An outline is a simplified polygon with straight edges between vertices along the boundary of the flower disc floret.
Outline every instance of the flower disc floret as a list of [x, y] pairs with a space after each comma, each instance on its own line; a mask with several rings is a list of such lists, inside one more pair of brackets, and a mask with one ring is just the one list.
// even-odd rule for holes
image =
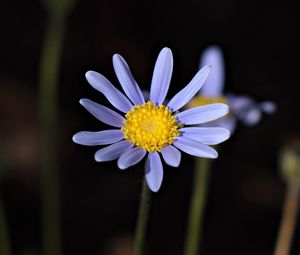
[[179, 130], [181, 126], [178, 122], [172, 111], [169, 110], [167, 106], [163, 105], [156, 106], [154, 103], [149, 101], [149, 102], [139, 105], [135, 105], [125, 116], [125, 120], [122, 129], [124, 133], [124, 138], [128, 140], [135, 145], [140, 147], [150, 152], [160, 151], [164, 147], [172, 144], [175, 138], [181, 134]]

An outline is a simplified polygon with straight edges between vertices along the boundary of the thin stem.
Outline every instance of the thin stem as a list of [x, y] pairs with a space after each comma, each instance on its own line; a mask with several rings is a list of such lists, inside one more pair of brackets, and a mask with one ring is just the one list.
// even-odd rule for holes
[[299, 184], [290, 182], [288, 185], [287, 191], [284, 204], [282, 217], [281, 224], [278, 235], [278, 238], [276, 243], [274, 255], [289, 255], [294, 231], [296, 223], [299, 206], [299, 190], [300, 192]]
[[188, 220], [184, 252], [185, 255], [195, 255], [200, 248], [201, 240], [203, 225], [203, 219], [208, 185], [210, 165], [212, 160], [204, 158], [196, 158], [195, 172], [192, 195], [189, 214]]
[[60, 206], [59, 178], [58, 171], [58, 165], [57, 126], [57, 98], [58, 76], [60, 65], [59, 66], [65, 26], [64, 21], [64, 16], [49, 12], [49, 17], [47, 30], [45, 35], [41, 58], [40, 73], [40, 77], [39, 82], [40, 86], [39, 103], [41, 130], [41, 178], [42, 200], [42, 216], [44, 255], [58, 255], [62, 254], [61, 247]]
[[149, 212], [150, 204], [150, 191], [147, 185], [145, 177], [143, 181], [142, 190], [140, 204], [138, 216], [138, 220], [136, 228], [134, 244], [134, 255], [143, 255], [144, 253], [144, 249], [146, 230]]
[[3, 201], [0, 193], [0, 254], [3, 255], [10, 255], [11, 253], [11, 248], [9, 235], [7, 223], [5, 213]]

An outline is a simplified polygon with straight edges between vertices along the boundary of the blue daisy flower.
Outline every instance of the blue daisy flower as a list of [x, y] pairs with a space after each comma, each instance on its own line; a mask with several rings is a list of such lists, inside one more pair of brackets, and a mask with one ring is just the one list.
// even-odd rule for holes
[[261, 103], [257, 103], [250, 97], [246, 95], [236, 95], [232, 93], [223, 94], [225, 79], [225, 68], [222, 50], [217, 46], [210, 46], [204, 50], [200, 60], [200, 67], [208, 64], [213, 66], [212, 72], [205, 82], [199, 94], [190, 102], [189, 106], [192, 107], [214, 102], [220, 102], [228, 104], [230, 108], [230, 112], [227, 116], [216, 121], [211, 124], [229, 129], [233, 133], [236, 127], [237, 120], [240, 120], [244, 124], [248, 126], [252, 126], [258, 123], [261, 119], [262, 113], [273, 114], [276, 110], [276, 106], [273, 102], [267, 101]]
[[80, 104], [95, 117], [102, 122], [115, 128], [96, 132], [88, 131], [77, 132], [73, 137], [73, 142], [89, 146], [110, 145], [98, 150], [95, 155], [95, 161], [102, 162], [118, 159], [117, 164], [120, 169], [126, 169], [138, 163], [147, 155], [145, 170], [147, 184], [152, 191], [157, 192], [161, 186], [163, 175], [162, 157], [165, 163], [173, 167], [178, 167], [181, 159], [181, 151], [197, 157], [214, 158], [218, 156], [216, 150], [209, 146], [220, 143], [229, 138], [230, 133], [227, 129], [218, 127], [200, 127], [194, 126], [215, 120], [227, 114], [229, 110], [228, 105], [221, 103], [215, 103], [197, 107], [179, 112], [198, 92], [209, 74], [211, 67], [206, 66], [199, 70], [190, 83], [173, 97], [167, 104], [163, 104], [169, 88], [173, 67], [173, 57], [170, 48], [163, 48], [157, 59], [152, 78], [149, 101], [145, 101], [144, 97], [127, 64], [123, 58], [116, 53], [113, 57], [113, 64], [115, 72], [125, 95], [112, 85], [110, 81], [97, 72], [91, 71], [86, 72], [86, 78], [90, 85], [103, 94], [112, 105], [119, 111], [125, 114], [124, 116], [117, 112], [88, 99], [81, 99]]

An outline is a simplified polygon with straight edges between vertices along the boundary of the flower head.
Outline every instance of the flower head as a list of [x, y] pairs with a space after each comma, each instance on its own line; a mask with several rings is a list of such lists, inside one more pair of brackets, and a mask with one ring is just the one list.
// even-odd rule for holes
[[193, 107], [210, 103], [215, 103], [220, 102], [229, 104], [230, 110], [230, 114], [225, 117], [220, 119], [213, 123], [214, 125], [224, 127], [228, 129], [232, 132], [235, 130], [237, 118], [246, 125], [251, 126], [256, 124], [260, 121], [262, 113], [263, 112], [270, 114], [276, 111], [276, 105], [272, 102], [267, 101], [262, 103], [256, 103], [250, 96], [238, 96], [232, 93], [225, 94], [223, 93], [225, 80], [225, 68], [222, 51], [218, 46], [211, 46], [206, 48], [201, 57], [200, 63], [200, 67], [208, 64], [213, 66], [212, 72], [205, 82], [201, 91], [190, 103], [188, 107]]
[[110, 145], [96, 151], [95, 160], [100, 162], [118, 159], [118, 168], [125, 169], [136, 164], [148, 154], [145, 167], [146, 178], [149, 188], [155, 192], [159, 190], [163, 177], [163, 168], [161, 160], [161, 156], [168, 165], [175, 167], [179, 166], [181, 158], [180, 150], [197, 157], [215, 158], [219, 155], [210, 145], [218, 144], [229, 138], [230, 132], [226, 129], [218, 127], [199, 127], [193, 126], [218, 119], [228, 113], [228, 105], [221, 103], [215, 103], [197, 107], [179, 112], [201, 88], [212, 67], [206, 66], [199, 70], [190, 83], [173, 97], [167, 104], [163, 104], [168, 91], [173, 69], [173, 62], [172, 51], [168, 48], [164, 48], [160, 53], [155, 64], [150, 91], [150, 99], [146, 102], [139, 87], [134, 79], [126, 62], [120, 55], [116, 54], [113, 57], [114, 70], [126, 96], [116, 88], [102, 75], [93, 71], [87, 71], [86, 77], [91, 86], [103, 94], [114, 107], [121, 112], [125, 113], [125, 117], [113, 110], [87, 99], [81, 99], [80, 103], [93, 115], [99, 120], [116, 128], [108, 130], [94, 132], [88, 131], [79, 132], [73, 136], [73, 142], [84, 145]]

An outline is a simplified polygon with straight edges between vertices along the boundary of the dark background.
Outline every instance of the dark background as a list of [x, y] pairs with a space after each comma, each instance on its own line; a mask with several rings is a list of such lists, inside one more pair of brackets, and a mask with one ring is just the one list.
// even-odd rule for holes
[[[240, 124], [231, 139], [219, 148], [220, 156], [213, 164], [205, 218], [202, 254], [230, 254], [259, 255], [272, 254], [281, 215], [281, 209], [286, 187], [279, 174], [278, 155], [280, 149], [286, 141], [298, 135], [300, 126], [299, 115], [299, 44], [299, 10], [292, 3], [279, 1], [180, 1], [78, 1], [69, 16], [61, 61], [59, 92], [59, 144], [64, 254], [123, 254], [109, 252], [111, 246], [123, 246], [123, 252], [130, 250], [137, 213], [143, 170], [142, 163], [124, 172], [117, 169], [116, 162], [96, 163], [93, 158], [96, 148], [83, 147], [72, 143], [71, 136], [79, 130], [100, 130], [106, 128], [79, 105], [79, 98], [87, 98], [109, 105], [102, 95], [89, 86], [84, 76], [86, 70], [94, 70], [102, 73], [119, 87], [113, 71], [111, 59], [114, 53], [119, 53], [125, 57], [135, 77], [142, 89], [149, 89], [154, 63], [161, 48], [165, 46], [172, 48], [174, 59], [174, 70], [169, 96], [173, 95], [187, 84], [197, 71], [200, 54], [205, 47], [212, 43], [220, 45], [224, 51], [226, 66], [226, 91], [250, 95], [258, 101], [273, 100], [278, 106], [278, 112], [272, 116], [265, 116], [259, 124], [250, 128]], [[0, 186], [7, 212], [14, 254], [40, 254], [42, 249], [39, 171], [39, 126], [37, 105], [39, 60], [47, 18], [44, 8], [38, 1], [6, 1], [1, 3], [0, 14], [1, 37], [0, 42], [0, 112], [1, 116], [0, 135], [0, 146], [4, 169]], [[166, 167], [162, 189], [153, 196], [151, 214], [147, 236], [149, 254], [182, 254], [186, 221], [193, 174], [193, 159], [185, 154], [181, 166], [177, 169]], [[291, 254], [299, 254], [300, 230], [299, 222]]]

